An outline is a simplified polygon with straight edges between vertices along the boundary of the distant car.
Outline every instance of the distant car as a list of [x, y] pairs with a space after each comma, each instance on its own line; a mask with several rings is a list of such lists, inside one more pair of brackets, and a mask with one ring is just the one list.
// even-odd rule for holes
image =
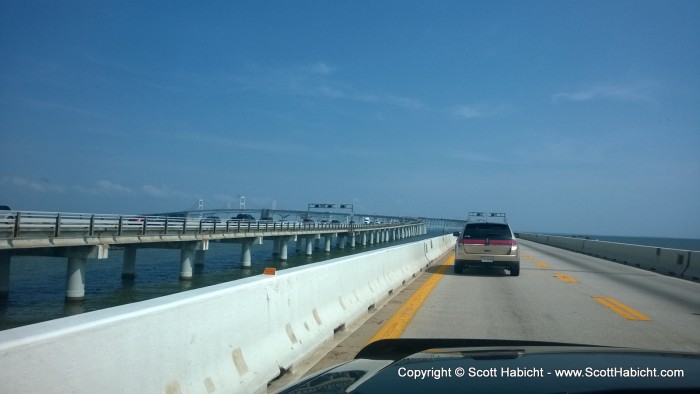
[[231, 221], [238, 222], [241, 221], [254, 221], [256, 220], [252, 215], [248, 214], [244, 214], [240, 213], [242, 214], [238, 214], [235, 216], [228, 220]]
[[479, 222], [466, 223], [463, 233], [453, 233], [459, 238], [455, 248], [454, 273], [462, 273], [464, 267], [507, 268], [511, 276], [519, 276], [520, 264], [518, 245], [514, 235], [507, 223]]
[[209, 223], [220, 223], [222, 219], [216, 216], [208, 216], [202, 220], [202, 222]]
[[6, 205], [0, 205], [0, 220], [10, 220], [14, 219], [15, 216], [10, 207]]
[[371, 219], [368, 217], [364, 217], [363, 219], [363, 223], [366, 224], [371, 224]]
[[302, 221], [303, 224], [314, 224], [314, 220], [309, 218], [304, 218]]
[[332, 224], [338, 224], [341, 222], [338, 220], [334, 220], [336, 219], [332, 220], [329, 222]]

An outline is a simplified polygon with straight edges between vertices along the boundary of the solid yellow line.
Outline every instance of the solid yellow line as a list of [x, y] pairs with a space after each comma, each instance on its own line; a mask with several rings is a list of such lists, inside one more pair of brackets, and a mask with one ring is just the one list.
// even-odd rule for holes
[[437, 271], [427, 280], [421, 286], [398, 310], [371, 339], [368, 343], [383, 339], [399, 338], [404, 331], [423, 303], [427, 298], [433, 289], [442, 278], [446, 270], [450, 268], [454, 263], [454, 255], [451, 255], [443, 265], [439, 267]]
[[646, 321], [651, 321], [651, 318], [620, 302], [612, 298], [608, 297], [599, 297], [593, 296], [594, 299], [606, 307], [629, 320]]

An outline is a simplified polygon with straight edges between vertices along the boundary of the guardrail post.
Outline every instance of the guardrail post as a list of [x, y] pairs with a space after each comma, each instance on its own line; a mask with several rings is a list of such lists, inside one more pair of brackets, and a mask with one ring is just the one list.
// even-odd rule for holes
[[118, 222], [118, 226], [117, 235], [120, 236], [122, 235], [123, 223], [123, 218], [120, 214]]
[[169, 217], [166, 217], [165, 220], [164, 234], [167, 235], [168, 233]]
[[199, 234], [202, 234], [202, 223], [203, 219], [200, 218], [199, 222], [198, 231]]
[[91, 215], [89, 226], [89, 236], [93, 236], [94, 234], [95, 214]]
[[15, 218], [13, 234], [14, 238], [18, 238], [19, 237], [20, 229], [20, 222], [21, 214], [20, 212], [16, 212]]
[[144, 217], [143, 219], [142, 234], [143, 235], [145, 235], [147, 230], [147, 225], [148, 217]]
[[54, 233], [54, 237], [59, 237], [60, 235], [61, 214], [62, 213], [58, 213], [56, 217], [55, 229]]
[[183, 221], [182, 234], [185, 234], [186, 232], [187, 221], [187, 217], [185, 217]]

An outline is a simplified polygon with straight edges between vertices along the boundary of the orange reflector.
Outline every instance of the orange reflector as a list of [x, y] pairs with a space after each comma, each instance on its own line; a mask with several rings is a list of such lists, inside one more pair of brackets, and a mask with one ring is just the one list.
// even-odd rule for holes
[[267, 267], [264, 270], [263, 275], [276, 275], [276, 270], [275, 268]]

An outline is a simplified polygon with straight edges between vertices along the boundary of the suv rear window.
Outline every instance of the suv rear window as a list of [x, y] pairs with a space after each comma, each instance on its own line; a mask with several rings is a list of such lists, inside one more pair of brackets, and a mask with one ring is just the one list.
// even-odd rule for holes
[[492, 223], [471, 223], [466, 225], [463, 237], [465, 239], [497, 239], [505, 240], [512, 239], [512, 234], [508, 224]]

